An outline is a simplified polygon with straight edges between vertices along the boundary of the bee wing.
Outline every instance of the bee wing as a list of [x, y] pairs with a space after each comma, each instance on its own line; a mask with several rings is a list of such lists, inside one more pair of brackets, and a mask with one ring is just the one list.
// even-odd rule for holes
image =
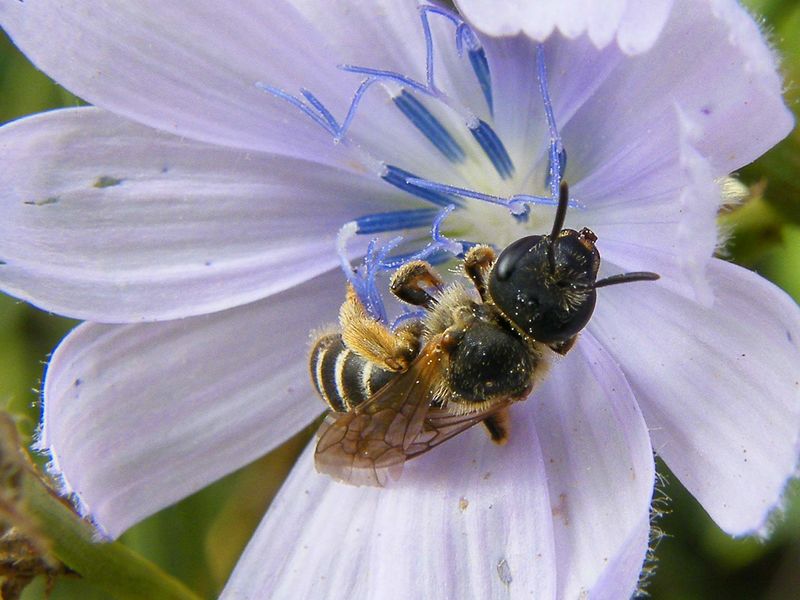
[[486, 409], [465, 414], [457, 414], [446, 408], [442, 409], [432, 409], [425, 418], [423, 429], [406, 451], [406, 458], [412, 458], [428, 451], [458, 434], [481, 422], [489, 416], [511, 405], [513, 401], [509, 400], [504, 402], [496, 402]]
[[424, 427], [429, 410], [439, 391], [446, 362], [446, 354], [441, 348], [438, 340], [431, 340], [406, 371], [397, 375], [366, 401], [351, 412], [328, 414], [318, 432], [318, 441], [315, 454], [315, 464], [318, 471], [349, 484], [383, 486], [388, 475], [399, 476], [403, 465]]

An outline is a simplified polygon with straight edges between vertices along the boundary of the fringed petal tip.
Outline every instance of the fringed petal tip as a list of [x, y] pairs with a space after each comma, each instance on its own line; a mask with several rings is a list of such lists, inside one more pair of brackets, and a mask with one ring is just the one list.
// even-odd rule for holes
[[740, 50], [744, 59], [743, 66], [746, 72], [763, 78], [779, 89], [784, 90], [778, 67], [782, 59], [771, 42], [771, 35], [764, 19], [749, 12], [747, 8], [731, 0], [714, 0], [711, 4], [714, 15], [726, 24], [729, 31], [729, 42]]
[[92, 540], [97, 543], [112, 542], [116, 537], [103, 527], [101, 523], [94, 518], [92, 510], [80, 493], [71, 486], [68, 479], [60, 467], [57, 453], [54, 448], [44, 446], [40, 438], [34, 441], [32, 449], [48, 458], [45, 467], [45, 471], [54, 486], [56, 493], [70, 503], [79, 517], [88, 523], [92, 529]]
[[[798, 459], [798, 465], [791, 476], [787, 479], [778, 499], [776, 503], [770, 510], [766, 512], [762, 523], [751, 530], [731, 534], [736, 538], [754, 537], [762, 542], [766, 542], [785, 521], [793, 499], [797, 497], [800, 490], [800, 459]], [[796, 454], [800, 455], [800, 438], [798, 438], [798, 444], [796, 448]]]
[[674, 0], [655, 0], [648, 2], [625, 2], [618, 0], [585, 3], [579, 0], [547, 0], [535, 3], [523, 2], [508, 2], [500, 4], [483, 0], [457, 0], [457, 4], [462, 12], [476, 29], [492, 36], [512, 36], [522, 33], [537, 41], [544, 41], [556, 31], [571, 40], [585, 34], [599, 50], [614, 41], [625, 54], [633, 55], [644, 53], [653, 46], [666, 22]]
[[[712, 16], [727, 34], [727, 42], [730, 49], [729, 62], [742, 72], [735, 81], [717, 86], [719, 92], [728, 87], [727, 96], [737, 101], [725, 116], [728, 122], [737, 124], [732, 129], [740, 139], [748, 141], [746, 147], [739, 141], [725, 139], [729, 133], [717, 140], [717, 134], [707, 136], [704, 143], [700, 142], [697, 146], [705, 153], [725, 159], [711, 161], [729, 172], [753, 161], [790, 133], [794, 127], [795, 117], [786, 105], [782, 96], [786, 88], [779, 68], [780, 57], [768, 40], [770, 36], [763, 26], [763, 20], [755, 18], [735, 0], [713, 0], [710, 4]], [[720, 85], [725, 79], [720, 74]], [[726, 128], [717, 126], [724, 132]]]

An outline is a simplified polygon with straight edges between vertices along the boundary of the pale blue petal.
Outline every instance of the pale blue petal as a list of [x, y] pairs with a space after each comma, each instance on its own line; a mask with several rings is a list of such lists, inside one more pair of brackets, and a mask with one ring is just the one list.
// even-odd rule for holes
[[[0, 22], [12, 39], [38, 67], [68, 89], [89, 102], [152, 127], [200, 141], [249, 150], [274, 151], [337, 165], [346, 164], [348, 155], [332, 143], [330, 135], [295, 108], [257, 88], [258, 81], [297, 94], [302, 86], [313, 90], [338, 115], [345, 112], [359, 77], [338, 71], [337, 65], [346, 62], [361, 64], [375, 61], [384, 68], [410, 70], [408, 56], [416, 56], [415, 76], [424, 71], [424, 45], [414, 4], [387, 0], [365, 4], [361, 2], [312, 2], [243, 0], [223, 5], [213, 0], [161, 2], [157, 0], [115, 0], [91, 5], [79, 0], [39, 0], [35, 2], [3, 2], [0, 6]], [[385, 117], [374, 113], [377, 124]]]
[[223, 312], [161, 323], [118, 325], [83, 324], [73, 331], [54, 352], [45, 377], [43, 426], [39, 447], [51, 453], [53, 470], [60, 480], [64, 492], [74, 493], [81, 509], [107, 534], [115, 538], [133, 524], [268, 452], [313, 420], [325, 407], [312, 390], [306, 364], [310, 329], [334, 318], [343, 293], [341, 273], [334, 271], [268, 299]]
[[176, 318], [230, 308], [287, 289], [337, 266], [338, 260], [334, 252], [336, 231], [344, 222], [366, 213], [408, 207], [412, 196], [397, 194], [377, 178], [361, 177], [333, 168], [281, 156], [239, 151], [189, 141], [134, 124], [93, 107], [47, 113], [19, 121], [0, 129], [0, 261], [0, 288], [45, 309], [76, 318], [105, 322], [129, 322]]
[[382, 489], [354, 487], [337, 483], [313, 472], [311, 448], [305, 453], [251, 541], [222, 595], [226, 599], [281, 597], [325, 599], [366, 598], [398, 599], [415, 598], [576, 598], [598, 587], [614, 586], [628, 595], [634, 590], [647, 547], [648, 515], [654, 475], [653, 459], [644, 420], [619, 369], [590, 335], [566, 358], [554, 367], [551, 377], [528, 401], [512, 407], [511, 436], [507, 446], [494, 446], [480, 428], [474, 428], [406, 465], [403, 476]]
[[716, 259], [709, 265], [709, 280], [716, 297], [708, 309], [669, 292], [657, 283], [619, 286], [601, 289], [596, 312], [589, 328], [622, 366], [645, 416], [655, 448], [675, 474], [723, 529], [736, 535], [761, 531], [771, 511], [778, 505], [785, 484], [795, 471], [800, 433], [800, 386], [797, 379], [800, 362], [800, 309], [788, 295], [754, 273]]

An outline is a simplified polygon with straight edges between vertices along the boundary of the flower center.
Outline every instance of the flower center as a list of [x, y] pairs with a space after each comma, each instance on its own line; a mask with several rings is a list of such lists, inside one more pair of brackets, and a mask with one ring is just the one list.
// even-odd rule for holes
[[[540, 196], [513, 192], [526, 186], [533, 170], [520, 174], [503, 142], [491, 125], [437, 86], [434, 71], [434, 48], [430, 17], [443, 18], [454, 27], [456, 49], [460, 57], [466, 55], [490, 117], [494, 114], [494, 99], [489, 62], [478, 36], [457, 14], [437, 6], [421, 6], [419, 10], [426, 51], [426, 77], [423, 83], [396, 71], [342, 64], [339, 69], [364, 76], [341, 124], [312, 92], [302, 88], [299, 97], [265, 84], [256, 84], [263, 90], [293, 105], [331, 134], [334, 142], [348, 147], [367, 170], [374, 173], [388, 184], [427, 203], [427, 207], [364, 215], [344, 225], [339, 232], [337, 248], [345, 275], [372, 316], [387, 323], [387, 317], [377, 282], [379, 273], [393, 270], [412, 260], [427, 260], [435, 264], [460, 255], [475, 244], [492, 242], [504, 245], [531, 232], [546, 230], [552, 219], [552, 209], [532, 211], [532, 205], [555, 207], [558, 203], [559, 188], [566, 164], [566, 156], [556, 124], [548, 89], [544, 50], [540, 43], [536, 52], [537, 74], [549, 135], [548, 165], [542, 187], [548, 192]], [[458, 186], [440, 182], [371, 156], [349, 137], [349, 131], [365, 93], [378, 83], [387, 90], [395, 107], [461, 175], [465, 185]], [[373, 236], [361, 266], [353, 269], [347, 256], [346, 245], [349, 238], [361, 235]], [[448, 125], [460, 122], [469, 131], [470, 136], [454, 135]], [[374, 236], [393, 232], [405, 233], [380, 245]], [[455, 115], [445, 123], [437, 114]], [[431, 231], [422, 237], [413, 231]]]

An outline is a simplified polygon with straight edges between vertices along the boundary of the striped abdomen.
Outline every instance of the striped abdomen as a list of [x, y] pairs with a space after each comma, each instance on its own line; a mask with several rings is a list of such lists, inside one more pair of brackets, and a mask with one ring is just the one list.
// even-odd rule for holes
[[312, 381], [318, 393], [334, 412], [346, 412], [363, 402], [389, 381], [394, 374], [379, 367], [357, 355], [344, 344], [341, 334], [335, 333], [322, 336], [316, 342], [311, 352], [309, 368]]

